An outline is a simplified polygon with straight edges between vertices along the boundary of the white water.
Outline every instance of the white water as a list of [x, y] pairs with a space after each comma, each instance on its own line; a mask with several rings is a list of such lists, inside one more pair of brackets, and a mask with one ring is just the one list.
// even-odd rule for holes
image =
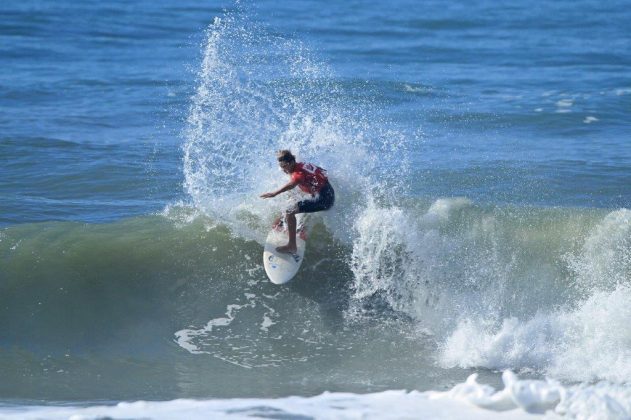
[[631, 270], [630, 248], [631, 242], [630, 213], [627, 209], [609, 213], [587, 236], [579, 253], [567, 257], [569, 267], [575, 271], [571, 274], [573, 282], [579, 285], [584, 297], [574, 302], [569, 302], [556, 309], [540, 309], [528, 317], [510, 317], [497, 320], [496, 314], [482, 314], [476, 313], [461, 317], [456, 328], [445, 341], [440, 356], [440, 363], [445, 367], [485, 367], [495, 369], [531, 369], [567, 381], [588, 381], [607, 380], [619, 383], [628, 382], [631, 378], [631, 330], [629, 322], [631, 318], [629, 274]]
[[552, 380], [519, 380], [510, 370], [503, 373], [504, 388], [500, 390], [478, 383], [475, 374], [446, 392], [388, 391], [370, 394], [328, 393], [312, 397], [290, 397], [271, 399], [179, 400], [159, 402], [123, 402], [110, 406], [10, 406], [0, 407], [0, 418], [8, 420], [61, 419], [83, 420], [107, 418], [115, 419], [142, 418], [158, 420], [163, 419], [185, 418], [190, 420], [209, 419], [296, 418], [302, 416], [318, 419], [391, 419], [414, 418], [448, 419], [463, 418], [472, 419], [535, 419], [539, 418], [616, 419], [628, 419], [631, 415], [631, 387], [612, 385], [604, 382], [593, 385], [565, 387]]

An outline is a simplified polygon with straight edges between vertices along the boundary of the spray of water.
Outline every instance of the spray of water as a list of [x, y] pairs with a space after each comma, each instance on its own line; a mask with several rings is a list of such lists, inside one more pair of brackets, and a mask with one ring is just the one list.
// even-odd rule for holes
[[371, 120], [369, 100], [358, 102], [345, 93], [344, 85], [325, 64], [316, 60], [306, 47], [299, 42], [275, 37], [248, 19], [244, 13], [235, 12], [213, 22], [207, 30], [202, 47], [202, 64], [197, 76], [197, 89], [192, 98], [185, 135], [184, 154], [185, 187], [195, 207], [217, 220], [230, 226], [236, 234], [261, 239], [272, 215], [288, 204], [280, 197], [265, 203], [257, 197], [260, 193], [274, 189], [286, 182], [285, 175], [278, 171], [274, 156], [276, 149], [291, 149], [300, 160], [311, 161], [327, 170], [337, 193], [336, 207], [324, 218], [328, 228], [339, 239], [351, 244], [357, 236], [356, 220], [369, 209], [382, 209], [392, 206], [394, 191], [403, 188], [403, 183], [383, 166], [383, 162], [397, 161], [401, 170], [406, 171], [406, 150], [403, 136], [388, 127], [387, 122]]

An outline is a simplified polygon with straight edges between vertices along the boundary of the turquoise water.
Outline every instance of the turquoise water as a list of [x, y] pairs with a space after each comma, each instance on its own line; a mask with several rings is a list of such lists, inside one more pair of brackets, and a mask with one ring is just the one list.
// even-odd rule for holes
[[[553, 377], [566, 383], [627, 382], [631, 374], [628, 309], [631, 275], [631, 142], [631, 35], [629, 2], [415, 2], [330, 4], [312, 1], [239, 3], [205, 2], [71, 2], [11, 1], [0, 4], [0, 58], [0, 239], [0, 400], [22, 404], [32, 400], [83, 402], [147, 399], [311, 396], [328, 390], [360, 393], [399, 389], [446, 389], [477, 372], [486, 383], [499, 384], [501, 370], [510, 369], [531, 378]], [[272, 152], [285, 147], [327, 169], [337, 193], [336, 208], [315, 219], [304, 264], [294, 282], [280, 288], [268, 282], [259, 261], [269, 222], [287, 203], [280, 198], [264, 201], [257, 196], [283, 183]]]

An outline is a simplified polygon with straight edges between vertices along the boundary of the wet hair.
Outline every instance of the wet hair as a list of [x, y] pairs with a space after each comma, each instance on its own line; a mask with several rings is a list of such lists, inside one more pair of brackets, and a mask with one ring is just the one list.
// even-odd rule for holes
[[277, 158], [278, 162], [287, 162], [292, 163], [290, 162], [295, 162], [295, 157], [291, 152], [290, 150], [279, 150], [277, 153]]

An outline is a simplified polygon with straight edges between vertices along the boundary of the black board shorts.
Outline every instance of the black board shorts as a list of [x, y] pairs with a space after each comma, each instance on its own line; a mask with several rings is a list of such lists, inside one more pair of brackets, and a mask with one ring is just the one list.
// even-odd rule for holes
[[296, 213], [310, 213], [322, 211], [330, 209], [333, 205], [335, 200], [335, 194], [333, 189], [331, 185], [327, 182], [321, 189], [318, 195], [311, 199], [299, 201], [296, 205]]

